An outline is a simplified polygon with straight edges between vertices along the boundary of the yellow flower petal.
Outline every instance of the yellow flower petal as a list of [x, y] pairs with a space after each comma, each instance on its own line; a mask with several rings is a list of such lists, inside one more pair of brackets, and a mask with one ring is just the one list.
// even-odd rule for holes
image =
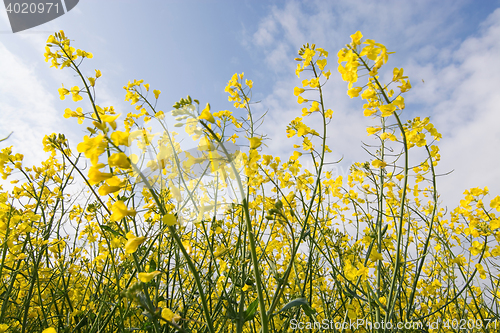
[[165, 214], [162, 219], [164, 223], [168, 226], [172, 226], [176, 224], [177, 224], [177, 219], [174, 214]]
[[327, 60], [325, 59], [321, 59], [323, 60], [317, 60], [317, 62], [316, 62], [320, 70], [323, 71], [327, 63]]
[[130, 133], [128, 132], [116, 131], [111, 134], [111, 139], [115, 145], [119, 146], [120, 145], [124, 145], [128, 147], [130, 146], [129, 137]]
[[98, 163], [99, 156], [105, 151], [106, 143], [103, 135], [102, 134], [92, 138], [88, 136], [84, 136], [83, 142], [79, 143], [77, 146], [77, 151], [86, 155], [84, 156], [91, 160], [92, 166]]
[[108, 159], [109, 166], [112, 167], [118, 167], [122, 169], [127, 169], [131, 168], [131, 165], [126, 154], [122, 152], [118, 153], [115, 153], [111, 155]]
[[491, 200], [490, 205], [490, 207], [496, 209], [498, 211], [500, 211], [500, 196], [496, 196], [495, 198]]
[[360, 92], [361, 92], [362, 88], [363, 87], [356, 87], [349, 89], [347, 93], [350, 98], [357, 97], [358, 97]]
[[317, 111], [321, 110], [319, 108], [319, 103], [317, 101], [313, 101], [310, 110], [311, 113]]
[[372, 250], [370, 255], [370, 259], [373, 261], [379, 260], [383, 260], [383, 256], [381, 254], [374, 250]]
[[118, 221], [127, 216], [133, 216], [137, 215], [135, 209], [128, 209], [126, 205], [125, 205], [123, 201], [119, 200], [114, 203], [111, 208], [112, 214], [109, 219], [113, 221]]
[[298, 98], [297, 102], [300, 104], [301, 104], [308, 101], [308, 100], [303, 98], [302, 96], [298, 96]]
[[361, 44], [360, 40], [361, 40], [363, 36], [360, 31], [357, 31], [356, 33], [350, 36], [352, 40], [353, 45], [359, 45]]
[[71, 91], [73, 101], [77, 102], [84, 99], [83, 98], [83, 97], [79, 95], [80, 89], [78, 86], [74, 86], [71, 90], [70, 93]]
[[387, 163], [383, 161], [379, 160], [373, 160], [371, 164], [376, 168], [382, 168], [388, 165], [387, 164]]
[[365, 130], [367, 130], [368, 135], [372, 135], [380, 131], [382, 129], [379, 127], [369, 127]]
[[253, 137], [249, 139], [250, 143], [250, 149], [255, 149], [261, 146], [262, 143], [261, 142], [262, 139], [261, 138]]
[[386, 105], [383, 105], [379, 106], [379, 108], [382, 114], [380, 115], [383, 117], [387, 117], [393, 114], [396, 109], [396, 108], [394, 105], [390, 104]]
[[121, 180], [121, 179], [116, 176], [113, 176], [113, 177], [106, 180], [106, 183], [110, 186], [114, 186], [119, 187], [124, 186], [126, 182]]
[[120, 115], [121, 114], [111, 115], [101, 114], [100, 117], [101, 121], [105, 123], [109, 123], [111, 127], [115, 130], [117, 126], [116, 125], [116, 120]]
[[101, 186], [98, 191], [99, 195], [104, 196], [110, 193], [113, 193], [118, 191], [122, 188], [119, 186], [110, 186], [106, 184], [105, 184]]
[[173, 313], [173, 311], [168, 308], [163, 308], [161, 313], [161, 317], [164, 319], [168, 321], [172, 321], [174, 320], [176, 321], [181, 319], [182, 318], [178, 315]]
[[42, 331], [42, 333], [57, 333], [57, 331], [52, 327], [50, 327]]
[[89, 168], [88, 177], [88, 178], [90, 185], [94, 185], [100, 183], [100, 182], [108, 179], [113, 177], [113, 174], [109, 173], [104, 173], [100, 171], [98, 166], [96, 167], [93, 166]]
[[136, 237], [128, 239], [127, 243], [125, 245], [125, 252], [129, 254], [131, 254], [137, 251], [138, 247], [146, 240], [146, 237], [142, 236], [140, 237]]
[[208, 102], [206, 106], [203, 110], [201, 114], [198, 119], [206, 120], [210, 122], [211, 123], [215, 123], [215, 120], [213, 116], [210, 112], [210, 106]]
[[297, 87], [295, 87], [294, 90], [294, 95], [297, 96], [298, 96], [305, 91], [305, 89]]
[[149, 282], [155, 277], [162, 273], [159, 271], [153, 271], [155, 272], [145, 273], [139, 273], [138, 276], [140, 281], [144, 283], [148, 283]]
[[162, 311], [161, 315], [162, 317], [163, 318], [169, 321], [171, 321], [174, 315], [172, 311], [168, 308], [164, 308]]

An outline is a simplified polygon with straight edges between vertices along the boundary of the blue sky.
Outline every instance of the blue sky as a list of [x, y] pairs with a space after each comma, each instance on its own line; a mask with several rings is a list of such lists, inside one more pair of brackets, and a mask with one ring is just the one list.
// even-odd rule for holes
[[0, 135], [14, 134], [2, 146], [13, 145], [15, 150], [24, 154], [27, 166], [45, 159], [41, 142], [45, 133], [62, 132], [68, 136], [73, 147], [83, 138], [85, 127], [77, 125], [75, 119], [63, 119], [64, 109], [89, 106], [59, 99], [57, 91], [63, 82], [66, 87], [80, 84], [71, 71], [50, 69], [43, 56], [46, 38], [55, 31], [64, 30], [76, 47], [94, 53], [94, 58], [83, 63], [82, 69], [90, 76], [98, 68], [104, 73], [97, 85], [97, 103], [102, 106], [113, 105], [120, 114], [134, 110], [124, 99], [123, 86], [130, 80], [141, 79], [162, 92], [158, 107], [168, 112], [175, 102], [188, 94], [204, 103], [209, 102], [215, 110], [232, 109], [223, 88], [236, 71], [254, 81], [253, 97], [261, 102], [254, 108], [257, 113], [269, 112], [260, 131], [271, 139], [266, 142], [270, 153], [289, 157], [292, 144], [284, 142], [286, 124], [301, 113], [292, 89], [301, 83], [294, 73], [297, 50], [305, 43], [314, 43], [330, 52], [329, 64], [333, 74], [325, 89], [327, 106], [335, 111], [329, 131], [329, 145], [334, 151], [333, 157], [345, 159], [336, 169], [339, 174], [345, 173], [352, 162], [369, 159], [360, 146], [367, 141], [365, 126], [377, 123], [362, 116], [362, 102], [347, 97], [345, 84], [336, 70], [336, 52], [351, 40], [348, 36], [360, 30], [366, 38], [374, 39], [396, 52], [389, 60], [384, 78], [388, 80], [394, 67], [403, 67], [414, 87], [406, 96], [405, 119], [429, 116], [443, 136], [440, 144], [442, 160], [438, 172], [456, 171], [439, 180], [439, 190], [446, 205], [455, 206], [466, 188], [488, 186], [494, 195], [500, 194], [500, 108], [498, 103], [500, 95], [500, 1], [248, 1], [114, 1], [81, 0], [77, 7], [60, 18], [24, 32], [12, 35], [5, 10], [0, 10], [0, 109]]

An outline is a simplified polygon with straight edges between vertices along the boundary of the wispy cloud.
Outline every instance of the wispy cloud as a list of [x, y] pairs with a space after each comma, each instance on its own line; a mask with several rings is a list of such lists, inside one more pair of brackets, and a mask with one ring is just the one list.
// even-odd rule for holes
[[500, 191], [500, 155], [497, 150], [500, 145], [500, 109], [498, 105], [500, 80], [500, 63], [500, 9], [496, 9], [482, 24], [477, 35], [466, 39], [458, 47], [435, 52], [438, 58], [447, 57], [448, 64], [442, 67], [429, 64], [421, 67], [410, 63], [408, 67], [411, 72], [420, 73], [426, 77], [425, 82], [416, 86], [413, 96], [413, 102], [420, 102], [422, 112], [430, 109], [436, 127], [445, 135], [440, 145], [442, 158], [440, 169], [443, 172], [455, 170], [451, 175], [441, 178], [439, 183], [446, 197], [456, 204], [466, 188], [488, 186], [493, 194], [498, 195]]
[[46, 90], [43, 83], [38, 78], [33, 68], [8, 50], [0, 43], [0, 70], [2, 77], [0, 84], [0, 109], [2, 113], [2, 120], [0, 124], [0, 132], [3, 136], [13, 131], [11, 138], [3, 143], [16, 146], [16, 150], [25, 154], [30, 162], [43, 160], [44, 154], [42, 147], [41, 138], [50, 131], [55, 131], [62, 126], [61, 119], [57, 110], [54, 106], [56, 100], [53, 93]]

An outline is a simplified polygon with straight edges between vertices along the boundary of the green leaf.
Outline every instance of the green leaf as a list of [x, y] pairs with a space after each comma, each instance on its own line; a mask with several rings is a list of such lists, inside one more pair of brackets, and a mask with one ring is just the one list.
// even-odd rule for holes
[[150, 273], [154, 271], [156, 271], [157, 267], [156, 261], [155, 260], [151, 260], [149, 264], [150, 265], [149, 272]]
[[272, 260], [268, 259], [269, 269], [270, 267], [271, 272], [275, 277], [279, 277], [278, 270], [277, 272], [277, 267], [276, 265]]
[[0, 140], [0, 142], [7, 140], [12, 134], [14, 132], [11, 132], [8, 136]]
[[100, 227], [104, 230], [109, 232], [115, 236], [117, 237], [121, 236], [124, 237], [124, 235], [123, 235], [119, 232], [115, 230], [109, 226], [105, 225], [100, 225]]
[[245, 316], [244, 322], [250, 321], [251, 320], [255, 317], [256, 311], [258, 307], [258, 299], [255, 299], [248, 307], [244, 312]]
[[304, 298], [297, 298], [289, 302], [285, 305], [283, 307], [278, 313], [284, 312], [285, 311], [291, 308], [299, 306], [306, 304], [309, 306], [309, 305], [308, 301]]
[[281, 210], [283, 206], [283, 204], [281, 200], [277, 200], [275, 203], [275, 207], [279, 210]]
[[315, 311], [314, 309], [310, 307], [309, 303], [305, 303], [307, 304], [302, 304], [302, 308], [306, 314], [307, 316], [311, 317], [316, 313], [316, 309]]

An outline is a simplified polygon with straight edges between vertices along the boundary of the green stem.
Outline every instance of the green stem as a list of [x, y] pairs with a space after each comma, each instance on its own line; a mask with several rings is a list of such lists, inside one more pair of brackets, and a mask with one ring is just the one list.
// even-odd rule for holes
[[[206, 323], [210, 332], [215, 333], [215, 330], [208, 305], [199, 274], [193, 261], [189, 255], [180, 238], [174, 226], [168, 226], [169, 231], [175, 242], [179, 247], [182, 253], [195, 280], [196, 285], [199, 292]], [[148, 185], [149, 190], [155, 201], [157, 205], [160, 210], [161, 215], [166, 215], [167, 213], [164, 208], [155, 191]], [[146, 178], [134, 164], [132, 164], [141, 178], [141, 180], [146, 184], [150, 184]]]

